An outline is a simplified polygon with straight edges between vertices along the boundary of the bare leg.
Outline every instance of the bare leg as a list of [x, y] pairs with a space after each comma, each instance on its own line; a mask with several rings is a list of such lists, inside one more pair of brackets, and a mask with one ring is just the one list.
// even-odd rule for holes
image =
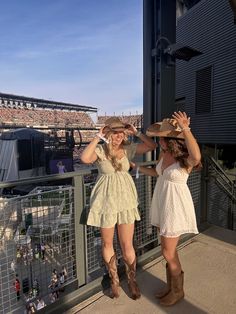
[[172, 276], [176, 276], [180, 274], [181, 272], [181, 266], [178, 255], [177, 250], [177, 246], [179, 239], [179, 237], [171, 238], [169, 238], [161, 236], [161, 243], [162, 253], [168, 264], [169, 269]]
[[118, 230], [118, 232], [119, 240], [122, 251], [123, 256], [126, 262], [127, 262], [130, 264], [132, 264], [135, 258], [135, 251], [133, 245], [134, 225], [135, 224], [122, 224], [117, 226]]
[[113, 228], [100, 228], [102, 240], [102, 254], [103, 258], [106, 263], [110, 263], [109, 262], [111, 258], [114, 254], [113, 241], [114, 235], [114, 231], [115, 227], [111, 227]]

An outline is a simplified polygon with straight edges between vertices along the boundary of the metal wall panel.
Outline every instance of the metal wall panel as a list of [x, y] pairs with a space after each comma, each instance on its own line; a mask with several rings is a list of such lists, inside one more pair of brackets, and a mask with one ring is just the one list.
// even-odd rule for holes
[[[186, 112], [191, 115], [192, 129], [197, 138], [200, 143], [227, 144], [236, 144], [236, 130], [235, 126], [236, 118], [236, 26], [234, 23], [233, 13], [228, 2], [220, 0], [202, 0], [184, 15], [178, 19], [176, 36], [177, 42], [185, 44], [202, 51], [202, 55], [194, 58], [188, 62], [182, 61], [177, 61], [176, 70], [176, 98], [186, 97], [185, 108]], [[208, 113], [196, 114], [195, 113], [196, 70], [197, 71], [209, 66], [213, 66], [212, 87], [212, 112]]]

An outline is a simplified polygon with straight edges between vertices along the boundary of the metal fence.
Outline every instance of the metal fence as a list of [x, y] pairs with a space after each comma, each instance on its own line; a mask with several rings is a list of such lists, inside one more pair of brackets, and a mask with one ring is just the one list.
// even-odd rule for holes
[[209, 223], [236, 231], [236, 182], [228, 176], [217, 162], [211, 156], [206, 159], [206, 176], [205, 174], [206, 181], [207, 219]]
[[[89, 169], [76, 173], [72, 173], [27, 179], [16, 182], [0, 183], [2, 194], [0, 201], [0, 313], [23, 313], [26, 308], [32, 305], [38, 306], [41, 297], [47, 305], [55, 303], [73, 291], [80, 293], [80, 288], [88, 285], [96, 279], [101, 278], [106, 271], [101, 256], [101, 240], [99, 229], [84, 225], [89, 208], [89, 198], [96, 179], [97, 174]], [[136, 223], [134, 243], [138, 257], [144, 256], [148, 252], [159, 245], [156, 229], [150, 225], [149, 214], [150, 203], [155, 182], [155, 178], [140, 175], [138, 179], [134, 179], [139, 197], [139, 209], [142, 221]], [[198, 222], [200, 215], [201, 172], [194, 172], [189, 178], [189, 186], [193, 196]], [[122, 263], [121, 253], [116, 235], [114, 241], [120, 263]], [[20, 290], [18, 296], [17, 289], [17, 280], [19, 280]]]
[[[0, 312], [9, 313], [18, 308], [22, 312], [21, 306], [29, 304], [42, 296], [46, 297], [47, 303], [51, 303], [58, 298], [59, 290], [65, 289], [60, 286], [60, 280], [64, 282], [69, 283], [76, 278], [76, 274], [74, 265], [75, 261], [75, 236], [74, 217], [73, 213], [74, 207], [74, 191], [73, 187], [59, 186], [36, 188], [28, 194], [24, 196], [16, 196], [0, 199], [1, 214], [0, 219], [1, 232], [0, 247], [1, 274], [0, 281], [0, 296], [1, 308]], [[20, 286], [20, 295], [17, 297], [17, 283], [18, 279]]]

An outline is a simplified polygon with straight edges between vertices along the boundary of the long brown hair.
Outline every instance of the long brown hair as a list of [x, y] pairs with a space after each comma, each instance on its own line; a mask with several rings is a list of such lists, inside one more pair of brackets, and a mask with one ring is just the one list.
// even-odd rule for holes
[[[112, 142], [112, 133], [113, 133], [112, 131], [108, 133], [106, 137], [108, 138], [109, 143], [104, 144], [104, 148], [105, 154], [108, 160], [110, 160], [112, 165], [116, 172], [117, 171], [121, 171], [122, 169], [122, 165], [115, 154], [113, 149]], [[121, 145], [129, 145], [130, 143], [128, 140], [128, 136], [124, 131], [125, 137], [123, 141], [122, 141]]]
[[[189, 156], [189, 155], [186, 144], [184, 139], [180, 139], [164, 137], [164, 139], [167, 144], [167, 150], [175, 159], [175, 160], [179, 162], [180, 166], [180, 167], [184, 168], [188, 170], [190, 167], [188, 163], [187, 164], [187, 159]], [[193, 167], [194, 169], [199, 170], [203, 167], [202, 166], [201, 161], [199, 164]]]

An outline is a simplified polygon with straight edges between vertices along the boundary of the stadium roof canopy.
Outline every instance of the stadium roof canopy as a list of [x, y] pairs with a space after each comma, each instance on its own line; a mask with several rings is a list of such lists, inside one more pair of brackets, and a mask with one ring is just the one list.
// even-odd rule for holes
[[37, 108], [48, 109], [53, 109], [81, 111], [92, 112], [97, 112], [97, 108], [93, 107], [79, 105], [75, 104], [60, 102], [55, 101], [29, 97], [2, 93], [0, 93], [0, 107], [15, 108], [22, 109], [20, 108], [33, 109]]

